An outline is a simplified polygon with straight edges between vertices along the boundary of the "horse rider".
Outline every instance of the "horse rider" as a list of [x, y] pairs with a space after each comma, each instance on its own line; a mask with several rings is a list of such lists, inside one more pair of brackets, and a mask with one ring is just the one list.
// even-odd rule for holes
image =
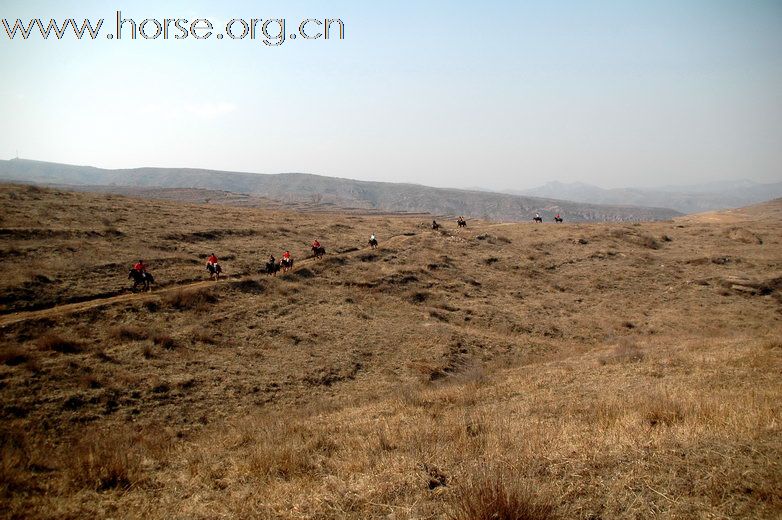
[[377, 241], [376, 237], [374, 233], [372, 233], [369, 240], [371, 241], [369, 242], [375, 242]]
[[561, 219], [560, 215], [558, 212], [555, 218], [556, 219]]
[[215, 253], [211, 253], [207, 260], [207, 266], [211, 265], [213, 269], [215, 268], [218, 263], [218, 258], [213, 254]]
[[538, 219], [540, 219], [541, 218], [539, 213], [537, 211], [535, 214], [535, 218]]
[[268, 259], [268, 264], [272, 265], [276, 263], [276, 259], [273, 254], [270, 254], [269, 261]]
[[312, 242], [311, 247], [314, 251], [315, 250], [321, 247], [321, 246], [320, 242], [316, 239]]
[[291, 260], [291, 255], [289, 251], [287, 250], [283, 253], [282, 257], [282, 261], [289, 263]]
[[144, 275], [146, 274], [146, 266], [141, 258], [132, 268], [141, 274]]

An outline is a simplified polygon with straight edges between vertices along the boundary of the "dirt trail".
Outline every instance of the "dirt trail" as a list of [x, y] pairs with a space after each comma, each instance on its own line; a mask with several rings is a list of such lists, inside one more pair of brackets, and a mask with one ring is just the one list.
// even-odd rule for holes
[[[114, 296], [103, 297], [36, 310], [15, 312], [0, 316], [0, 328], [23, 321], [55, 317], [109, 305], [146, 300], [150, 298], [182, 290], [196, 289], [204, 287], [209, 287], [224, 283], [251, 279], [259, 275], [232, 276], [228, 275], [217, 281], [213, 280], [208, 280], [168, 286], [150, 292], [132, 293], [127, 293]], [[417, 235], [395, 235], [379, 245], [378, 249], [382, 249], [395, 243], [407, 241]], [[291, 273], [317, 262], [317, 259], [311, 257], [297, 262]], [[337, 254], [332, 256], [348, 256], [371, 249], [367, 246], [348, 253]]]

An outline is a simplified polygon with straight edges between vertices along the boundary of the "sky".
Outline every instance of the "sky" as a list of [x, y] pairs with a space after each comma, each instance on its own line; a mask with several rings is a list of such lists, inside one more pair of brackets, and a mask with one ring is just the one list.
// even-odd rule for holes
[[[21, 158], [112, 168], [149, 166], [202, 168], [263, 173], [301, 172], [364, 180], [419, 183], [434, 186], [519, 190], [552, 181], [589, 183], [605, 187], [652, 186], [744, 179], [765, 182], [782, 182], [782, 0], [537, 1], [279, 1], [126, 1], [122, 2], [2, 0], [0, 19], [30, 21], [105, 20], [97, 39], [22, 37], [11, 40], [0, 24], [0, 159]], [[341, 19], [345, 38], [340, 40], [334, 24], [330, 40], [286, 39], [280, 46], [265, 45], [258, 22], [255, 39], [217, 38], [231, 19], [285, 19], [287, 35], [297, 33], [300, 22], [309, 19]], [[209, 39], [174, 39], [173, 24], [167, 38], [131, 40], [124, 24], [122, 40], [114, 38], [117, 12], [139, 24], [146, 19], [208, 19], [216, 27]], [[304, 30], [312, 37], [323, 29], [310, 22]], [[157, 31], [153, 20], [145, 25], [148, 37]], [[280, 27], [275, 21], [266, 31], [275, 37]], [[244, 27], [237, 21], [231, 26], [238, 37]]]

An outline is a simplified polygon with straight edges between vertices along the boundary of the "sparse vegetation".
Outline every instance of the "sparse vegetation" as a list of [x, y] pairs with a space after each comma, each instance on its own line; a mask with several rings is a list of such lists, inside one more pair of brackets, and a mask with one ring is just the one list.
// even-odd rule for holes
[[[4, 225], [27, 233], [0, 237], [2, 249], [20, 252], [5, 259], [14, 272], [28, 266], [49, 282], [4, 279], [0, 359], [0, 517], [245, 518], [551, 518], [777, 518], [782, 504], [780, 405], [782, 276], [778, 273], [781, 215], [731, 224], [763, 237], [763, 245], [731, 238], [726, 225], [697, 222], [625, 224], [503, 225], [471, 220], [468, 228], [444, 235], [420, 228], [421, 217], [315, 214], [224, 207], [205, 223], [200, 206], [68, 193], [37, 192], [35, 201], [19, 188]], [[257, 273], [261, 260], [291, 243], [299, 265], [288, 277], [239, 276], [218, 282], [206, 281], [201, 258], [213, 248], [231, 273]], [[143, 257], [161, 283], [152, 293], [124, 293], [127, 262]], [[314, 235], [333, 252], [321, 261], [305, 258]], [[107, 240], [100, 219], [111, 203], [111, 222], [125, 233]], [[365, 228], [382, 238], [378, 250], [366, 250]], [[659, 250], [644, 245], [644, 236], [658, 237]]]
[[82, 352], [83, 348], [83, 344], [78, 341], [62, 337], [56, 334], [47, 333], [39, 337], [36, 343], [39, 350], [44, 351], [53, 351], [68, 354], [73, 354]]

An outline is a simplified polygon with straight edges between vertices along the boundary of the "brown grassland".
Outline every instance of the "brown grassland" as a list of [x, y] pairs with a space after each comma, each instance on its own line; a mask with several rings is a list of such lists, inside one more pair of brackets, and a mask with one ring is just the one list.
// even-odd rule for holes
[[[474, 221], [460, 231], [450, 219], [441, 231], [428, 230], [421, 216], [314, 213], [182, 203], [6, 185], [0, 187], [0, 247], [4, 266], [0, 286], [0, 514], [4, 518], [438, 518], [465, 519], [780, 518], [782, 504], [782, 201], [726, 212], [646, 224], [503, 224]], [[149, 293], [129, 294], [127, 271], [141, 257], [160, 283]], [[298, 265], [291, 273], [270, 278], [260, 272], [266, 256], [291, 248]], [[207, 282], [203, 262], [212, 251], [220, 257], [228, 278]], [[328, 250], [323, 260], [309, 259], [308, 243], [317, 236]], [[371, 231], [381, 240], [377, 251], [364, 247]]]

